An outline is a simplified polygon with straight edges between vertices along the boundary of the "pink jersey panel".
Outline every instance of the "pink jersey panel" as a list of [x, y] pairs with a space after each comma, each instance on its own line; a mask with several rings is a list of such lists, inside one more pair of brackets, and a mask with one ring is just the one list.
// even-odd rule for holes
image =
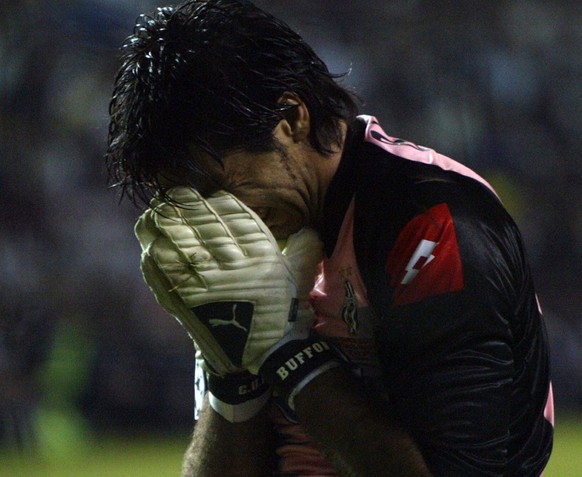
[[548, 395], [544, 412], [544, 416], [546, 420], [552, 424], [553, 427], [555, 423], [554, 412], [554, 408], [553, 391], [552, 384], [550, 383]]
[[358, 375], [375, 378], [380, 374], [372, 326], [373, 314], [368, 302], [366, 289], [356, 262], [353, 238], [354, 199], [352, 199], [343, 221], [336, 246], [331, 256], [322, 262], [322, 270], [311, 293], [312, 304], [316, 315], [315, 330], [329, 341], [336, 344], [358, 368]]
[[372, 143], [394, 155], [414, 161], [437, 166], [444, 170], [452, 171], [473, 179], [483, 184], [495, 193], [490, 184], [483, 178], [467, 167], [448, 157], [438, 153], [432, 149], [390, 136], [385, 133], [374, 116], [363, 115], [359, 117], [367, 120], [367, 126], [365, 134], [365, 141]]
[[[357, 267], [353, 245], [353, 218], [354, 204], [352, 200], [344, 219], [336, 246], [332, 255], [322, 262], [321, 272], [311, 293], [312, 305], [316, 314], [315, 330], [330, 342], [338, 346], [357, 367], [355, 371], [359, 376], [373, 378], [379, 374], [379, 367], [372, 337], [371, 320], [372, 315], [369, 307], [364, 285]], [[300, 477], [320, 477], [337, 475], [329, 463], [321, 456], [300, 425], [290, 422], [277, 407], [273, 407], [271, 418], [281, 442], [277, 449], [279, 460], [279, 475], [294, 475]]]

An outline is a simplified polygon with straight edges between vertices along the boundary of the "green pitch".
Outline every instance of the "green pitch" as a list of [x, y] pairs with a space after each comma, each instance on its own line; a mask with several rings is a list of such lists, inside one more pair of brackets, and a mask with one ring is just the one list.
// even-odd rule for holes
[[[129, 477], [133, 476], [148, 477], [179, 477], [183, 454], [188, 444], [189, 436], [168, 438], [160, 436], [147, 438], [125, 437], [111, 437], [104, 439], [92, 439], [65, 449], [60, 448], [51, 455], [36, 457], [17, 456], [10, 454], [0, 454], [0, 476], [21, 477]], [[544, 477], [582, 476], [582, 416], [558, 417], [558, 424], [556, 430], [554, 451]]]
[[182, 457], [188, 444], [189, 436], [169, 439], [161, 436], [156, 438], [119, 437], [93, 441], [82, 445], [77, 445], [75, 450], [55, 454], [32, 457], [28, 456], [0, 455], [0, 476], [12, 477], [130, 477], [134, 476], [147, 477], [180, 477]]
[[562, 416], [558, 414], [556, 420], [556, 425], [554, 443], [554, 449], [548, 466], [543, 477], [549, 477], [582, 476], [582, 415], [578, 415]]

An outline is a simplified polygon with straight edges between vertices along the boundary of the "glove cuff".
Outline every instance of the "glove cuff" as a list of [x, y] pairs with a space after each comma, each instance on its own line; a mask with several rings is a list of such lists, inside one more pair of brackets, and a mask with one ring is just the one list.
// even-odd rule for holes
[[219, 414], [231, 423], [243, 422], [252, 418], [261, 411], [269, 399], [271, 394], [270, 386], [264, 381], [263, 377], [250, 374], [251, 373], [242, 373], [222, 376], [222, 377], [210, 374], [208, 376], [208, 388], [209, 402], [212, 408]]
[[294, 411], [294, 398], [309, 382], [324, 372], [335, 367], [341, 366], [342, 362], [330, 344], [324, 340], [315, 338], [287, 341], [277, 348], [269, 355], [260, 368], [260, 374], [265, 377], [265, 381], [276, 386], [286, 404]]

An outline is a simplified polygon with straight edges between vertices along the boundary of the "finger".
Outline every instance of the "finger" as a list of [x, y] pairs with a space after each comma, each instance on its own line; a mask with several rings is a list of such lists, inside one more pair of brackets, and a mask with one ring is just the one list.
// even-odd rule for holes
[[144, 255], [150, 257], [164, 276], [170, 286], [167, 291], [172, 292], [188, 287], [194, 293], [202, 293], [208, 289], [208, 284], [204, 277], [204, 273], [210, 270], [218, 269], [218, 264], [212, 257], [204, 247], [191, 247], [188, 254], [181, 250], [177, 249], [172, 241], [165, 237], [159, 237], [156, 241], [151, 244]]
[[[220, 263], [226, 263], [243, 259], [245, 255], [229, 228], [229, 224], [221, 216], [209, 201], [203, 198], [194, 190], [181, 187], [172, 189], [172, 198], [181, 202], [177, 205], [168, 203], [159, 204], [155, 209], [157, 213], [155, 219], [157, 226], [173, 241], [177, 248], [191, 255], [193, 252], [192, 248], [204, 247]], [[240, 208], [234, 201], [229, 208], [223, 207], [224, 214], [240, 213]]]
[[157, 238], [161, 236], [161, 232], [158, 230], [152, 217], [152, 210], [150, 208], [140, 216], [134, 228], [134, 232], [140, 244], [142, 251], [148, 248], [149, 245]]
[[247, 257], [261, 257], [272, 256], [278, 254], [279, 248], [275, 239], [270, 230], [258, 215], [235, 196], [224, 191], [219, 191], [212, 196], [209, 200], [214, 210], [218, 213], [241, 248]]

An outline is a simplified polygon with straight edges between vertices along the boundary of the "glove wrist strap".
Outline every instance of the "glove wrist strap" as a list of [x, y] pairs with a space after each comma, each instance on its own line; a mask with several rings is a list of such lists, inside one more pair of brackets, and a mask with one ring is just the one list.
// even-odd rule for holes
[[249, 373], [242, 373], [235, 375], [228, 375], [220, 377], [212, 374], [208, 375], [208, 387], [209, 403], [214, 410], [223, 417], [230, 422], [243, 422], [252, 418], [261, 411], [271, 396], [270, 387], [261, 376], [253, 375]]
[[289, 407], [294, 411], [294, 398], [309, 382], [327, 370], [342, 365], [335, 351], [325, 340], [313, 338], [307, 339], [289, 341], [280, 346], [265, 360], [260, 369], [260, 373], [264, 376], [266, 381], [276, 386]]

